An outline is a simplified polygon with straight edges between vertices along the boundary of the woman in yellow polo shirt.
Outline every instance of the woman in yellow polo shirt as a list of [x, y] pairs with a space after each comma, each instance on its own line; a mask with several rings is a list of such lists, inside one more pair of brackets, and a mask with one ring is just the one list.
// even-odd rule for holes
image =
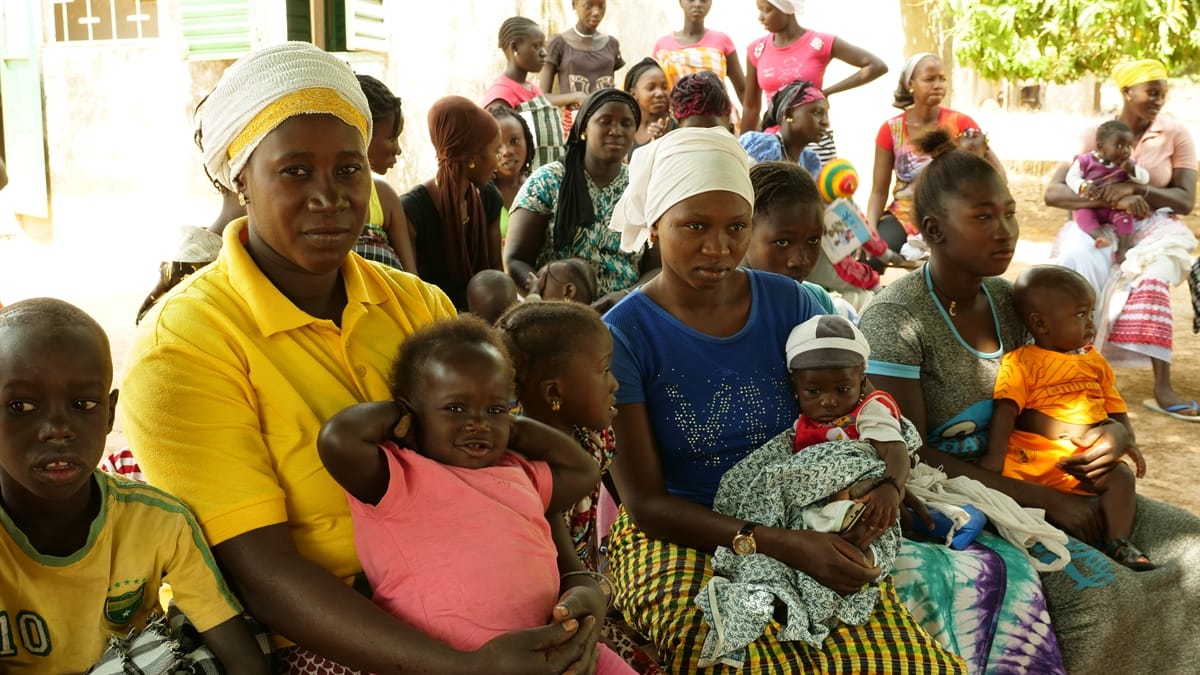
[[568, 576], [562, 603], [570, 616], [558, 623], [496, 638], [477, 653], [461, 654], [389, 616], [349, 585], [362, 569], [355, 554], [346, 495], [321, 465], [314, 443], [322, 422], [353, 402], [388, 399], [387, 374], [399, 340], [427, 322], [455, 315], [443, 292], [414, 277], [348, 255], [366, 218], [371, 179], [366, 152], [372, 124], [367, 102], [350, 67], [308, 43], [288, 43], [253, 52], [231, 66], [198, 112], [198, 130], [209, 175], [238, 195], [248, 214], [227, 226], [218, 259], [167, 294], [141, 321], [121, 391], [121, 423], [148, 479], [184, 499], [195, 512], [220, 564], [250, 612], [276, 631], [275, 672], [313, 672], [318, 664], [337, 664], [373, 672], [559, 673], [594, 657], [594, 615], [604, 602], [585, 576]]

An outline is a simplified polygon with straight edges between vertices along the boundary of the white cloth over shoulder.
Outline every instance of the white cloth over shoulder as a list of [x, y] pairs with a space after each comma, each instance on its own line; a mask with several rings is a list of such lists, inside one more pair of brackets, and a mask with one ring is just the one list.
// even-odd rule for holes
[[684, 128], [675, 130], [640, 148], [634, 153], [629, 166], [629, 185], [615, 206], [609, 228], [622, 233], [621, 250], [629, 252], [639, 250], [648, 238], [650, 227], [672, 206], [694, 195], [712, 191], [728, 191], [740, 196], [751, 206], [754, 202], [754, 190], [748, 174], [749, 160], [743, 148], [728, 131], [718, 128]]
[[[1066, 534], [1046, 521], [1044, 510], [1022, 507], [1008, 495], [988, 487], [976, 480], [963, 476], [949, 478], [941, 470], [920, 462], [911, 472], [906, 488], [909, 493], [927, 501], [934, 501], [957, 506], [970, 504], [983, 512], [996, 527], [1000, 535], [1020, 549], [1036, 569], [1042, 572], [1051, 572], [1063, 569], [1070, 561], [1070, 553], [1066, 546], [1068, 539]], [[1028, 548], [1038, 544], [1057, 557], [1054, 562], [1046, 563], [1029, 553]]]

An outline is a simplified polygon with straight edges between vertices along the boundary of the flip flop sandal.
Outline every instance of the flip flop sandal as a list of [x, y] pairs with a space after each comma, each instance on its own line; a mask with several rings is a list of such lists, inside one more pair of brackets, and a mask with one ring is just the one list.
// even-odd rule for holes
[[1137, 547], [1127, 539], [1119, 538], [1109, 541], [1106, 545], [1104, 551], [1110, 558], [1135, 571], [1147, 571], [1156, 569], [1156, 565]]
[[[1200, 423], [1200, 405], [1194, 399], [1188, 403], [1176, 404], [1164, 408], [1157, 403], [1154, 399], [1145, 399], [1142, 404], [1150, 410], [1167, 415], [1175, 419], [1189, 422]], [[1188, 410], [1194, 411], [1196, 414], [1191, 415], [1181, 414]]]

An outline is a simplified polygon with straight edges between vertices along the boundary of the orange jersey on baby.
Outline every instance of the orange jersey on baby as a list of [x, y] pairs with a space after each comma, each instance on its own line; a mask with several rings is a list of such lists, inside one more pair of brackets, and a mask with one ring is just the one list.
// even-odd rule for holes
[[[1115, 385], [1115, 375], [1106, 360], [1090, 345], [1080, 353], [1064, 353], [1047, 350], [1034, 345], [1026, 345], [1005, 354], [995, 381], [994, 399], [1010, 399], [1022, 410], [1033, 409], [1063, 423], [1090, 425], [1100, 422], [1114, 413], [1123, 413], [1128, 410]], [[1057, 467], [1059, 461], [1078, 452], [1079, 448], [1068, 439], [1051, 439], [1028, 431], [1014, 430], [1009, 439], [1003, 474], [1008, 477], [1039, 483], [1064, 491], [1086, 494], [1077, 480]]]

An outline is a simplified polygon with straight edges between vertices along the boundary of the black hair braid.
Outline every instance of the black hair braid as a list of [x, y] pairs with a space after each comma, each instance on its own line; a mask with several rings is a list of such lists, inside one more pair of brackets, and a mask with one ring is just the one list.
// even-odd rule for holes
[[726, 116], [732, 112], [732, 104], [720, 79], [712, 71], [700, 71], [681, 77], [670, 92], [670, 107], [676, 119], [682, 120], [695, 116], [705, 115]]
[[379, 120], [394, 114], [393, 128], [390, 137], [398, 135], [402, 121], [401, 99], [392, 92], [383, 82], [372, 76], [358, 73], [357, 77], [368, 104], [373, 120]]
[[598, 313], [588, 305], [564, 300], [522, 302], [508, 309], [496, 322], [513, 363], [518, 383], [527, 382], [560, 372], [569, 356], [576, 352], [579, 337], [593, 331], [607, 330]]
[[755, 215], [764, 215], [777, 206], [788, 203], [800, 202], [821, 205], [822, 201], [816, 183], [807, 171], [794, 162], [769, 161], [756, 164], [750, 168], [750, 177], [754, 191], [755, 199], [753, 207]]
[[513, 45], [529, 37], [534, 30], [540, 30], [540, 26], [534, 21], [528, 18], [520, 16], [516, 16], [507, 19], [501, 24], [498, 35], [498, 47], [505, 52]]
[[992, 165], [978, 155], [958, 149], [954, 138], [947, 129], [938, 127], [917, 138], [914, 144], [919, 151], [931, 157], [931, 161], [922, 170], [915, 181], [913, 202], [916, 222], [920, 228], [927, 217], [940, 217], [946, 215], [942, 202], [945, 196], [961, 194], [960, 187], [983, 179], [1000, 180], [999, 175]]

